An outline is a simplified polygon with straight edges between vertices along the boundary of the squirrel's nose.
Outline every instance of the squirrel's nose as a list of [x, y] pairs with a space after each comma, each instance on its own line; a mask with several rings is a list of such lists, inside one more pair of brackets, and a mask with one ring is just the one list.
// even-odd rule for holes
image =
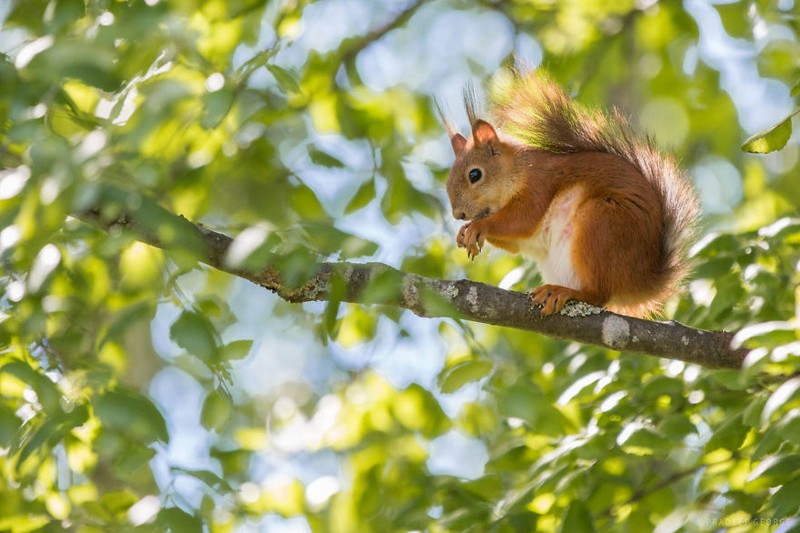
[[465, 212], [461, 210], [455, 210], [454, 208], [453, 213], [453, 217], [459, 220], [463, 220], [467, 217], [466, 216]]

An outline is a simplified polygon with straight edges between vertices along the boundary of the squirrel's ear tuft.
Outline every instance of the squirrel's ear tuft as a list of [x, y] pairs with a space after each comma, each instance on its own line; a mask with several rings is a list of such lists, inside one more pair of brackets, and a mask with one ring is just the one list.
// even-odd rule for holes
[[463, 151], [466, 145], [467, 141], [465, 137], [459, 133], [456, 133], [451, 136], [451, 143], [454, 153], [457, 155]]
[[494, 127], [487, 122], [482, 120], [475, 121], [473, 128], [473, 136], [476, 142], [480, 144], [489, 144], [497, 141], [498, 137]]

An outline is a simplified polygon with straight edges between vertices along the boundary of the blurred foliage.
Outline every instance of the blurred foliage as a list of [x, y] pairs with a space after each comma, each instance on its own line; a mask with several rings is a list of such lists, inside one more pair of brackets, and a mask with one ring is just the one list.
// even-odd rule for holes
[[[796, 1], [753, 0], [721, 3], [650, 1], [584, 2], [457, 0], [429, 2], [198, 0], [13, 0], [0, 4], [0, 286], [0, 531], [68, 530], [277, 531], [662, 531], [766, 530], [798, 526], [800, 453], [800, 242], [798, 144], [792, 137], [792, 100], [797, 98], [800, 19]], [[471, 264], [455, 245], [442, 185], [449, 161], [449, 144], [432, 111], [431, 98], [449, 84], [457, 89], [468, 74], [489, 78], [514, 58], [544, 65], [583, 102], [618, 106], [673, 149], [695, 177], [707, 209], [705, 237], [692, 249], [697, 268], [687, 293], [669, 303], [671, 316], [701, 328], [737, 330], [736, 342], [754, 348], [742, 371], [708, 371], [692, 365], [571, 344], [512, 330], [412, 317], [391, 308], [348, 305], [289, 306], [259, 288], [198, 264], [198, 248], [173, 212], [237, 236], [227, 260], [245, 269], [271, 261], [298, 281], [321, 259], [377, 259], [432, 277], [464, 277], [524, 290], [537, 279], [520, 259], [494, 252]], [[744, 114], [735, 81], [744, 73], [768, 85], [788, 104], [769, 117]], [[149, 247], [127, 232], [98, 230], [76, 216], [93, 207], [109, 217], [133, 211], [143, 230], [169, 244], [166, 252]], [[747, 50], [733, 66], [713, 55], [713, 38]], [[388, 279], [375, 290], [395, 290]], [[434, 370], [414, 369], [425, 359]]]

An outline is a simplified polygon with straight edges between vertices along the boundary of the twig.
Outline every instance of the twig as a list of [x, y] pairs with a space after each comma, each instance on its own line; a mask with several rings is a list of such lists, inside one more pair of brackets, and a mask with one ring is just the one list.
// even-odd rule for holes
[[416, 12], [421, 6], [425, 4], [426, 0], [416, 0], [407, 7], [386, 24], [369, 32], [362, 36], [355, 39], [340, 49], [343, 62], [349, 62], [368, 46], [381, 38], [391, 31], [405, 24]]

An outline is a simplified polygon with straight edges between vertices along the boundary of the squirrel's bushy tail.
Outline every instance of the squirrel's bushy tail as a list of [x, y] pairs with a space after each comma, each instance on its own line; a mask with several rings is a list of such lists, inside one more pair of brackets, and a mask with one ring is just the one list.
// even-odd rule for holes
[[492, 112], [501, 130], [525, 144], [555, 153], [600, 152], [615, 154], [633, 165], [653, 186], [663, 203], [663, 235], [661, 251], [662, 279], [660, 295], [655, 298], [665, 297], [675, 290], [688, 273], [687, 252], [696, 235], [696, 224], [700, 210], [693, 188], [673, 157], [662, 154], [657, 150], [650, 138], [636, 135], [626, 118], [616, 110], [610, 114], [584, 108], [570, 98], [561, 87], [539, 70], [516, 74], [513, 80], [494, 94]]

